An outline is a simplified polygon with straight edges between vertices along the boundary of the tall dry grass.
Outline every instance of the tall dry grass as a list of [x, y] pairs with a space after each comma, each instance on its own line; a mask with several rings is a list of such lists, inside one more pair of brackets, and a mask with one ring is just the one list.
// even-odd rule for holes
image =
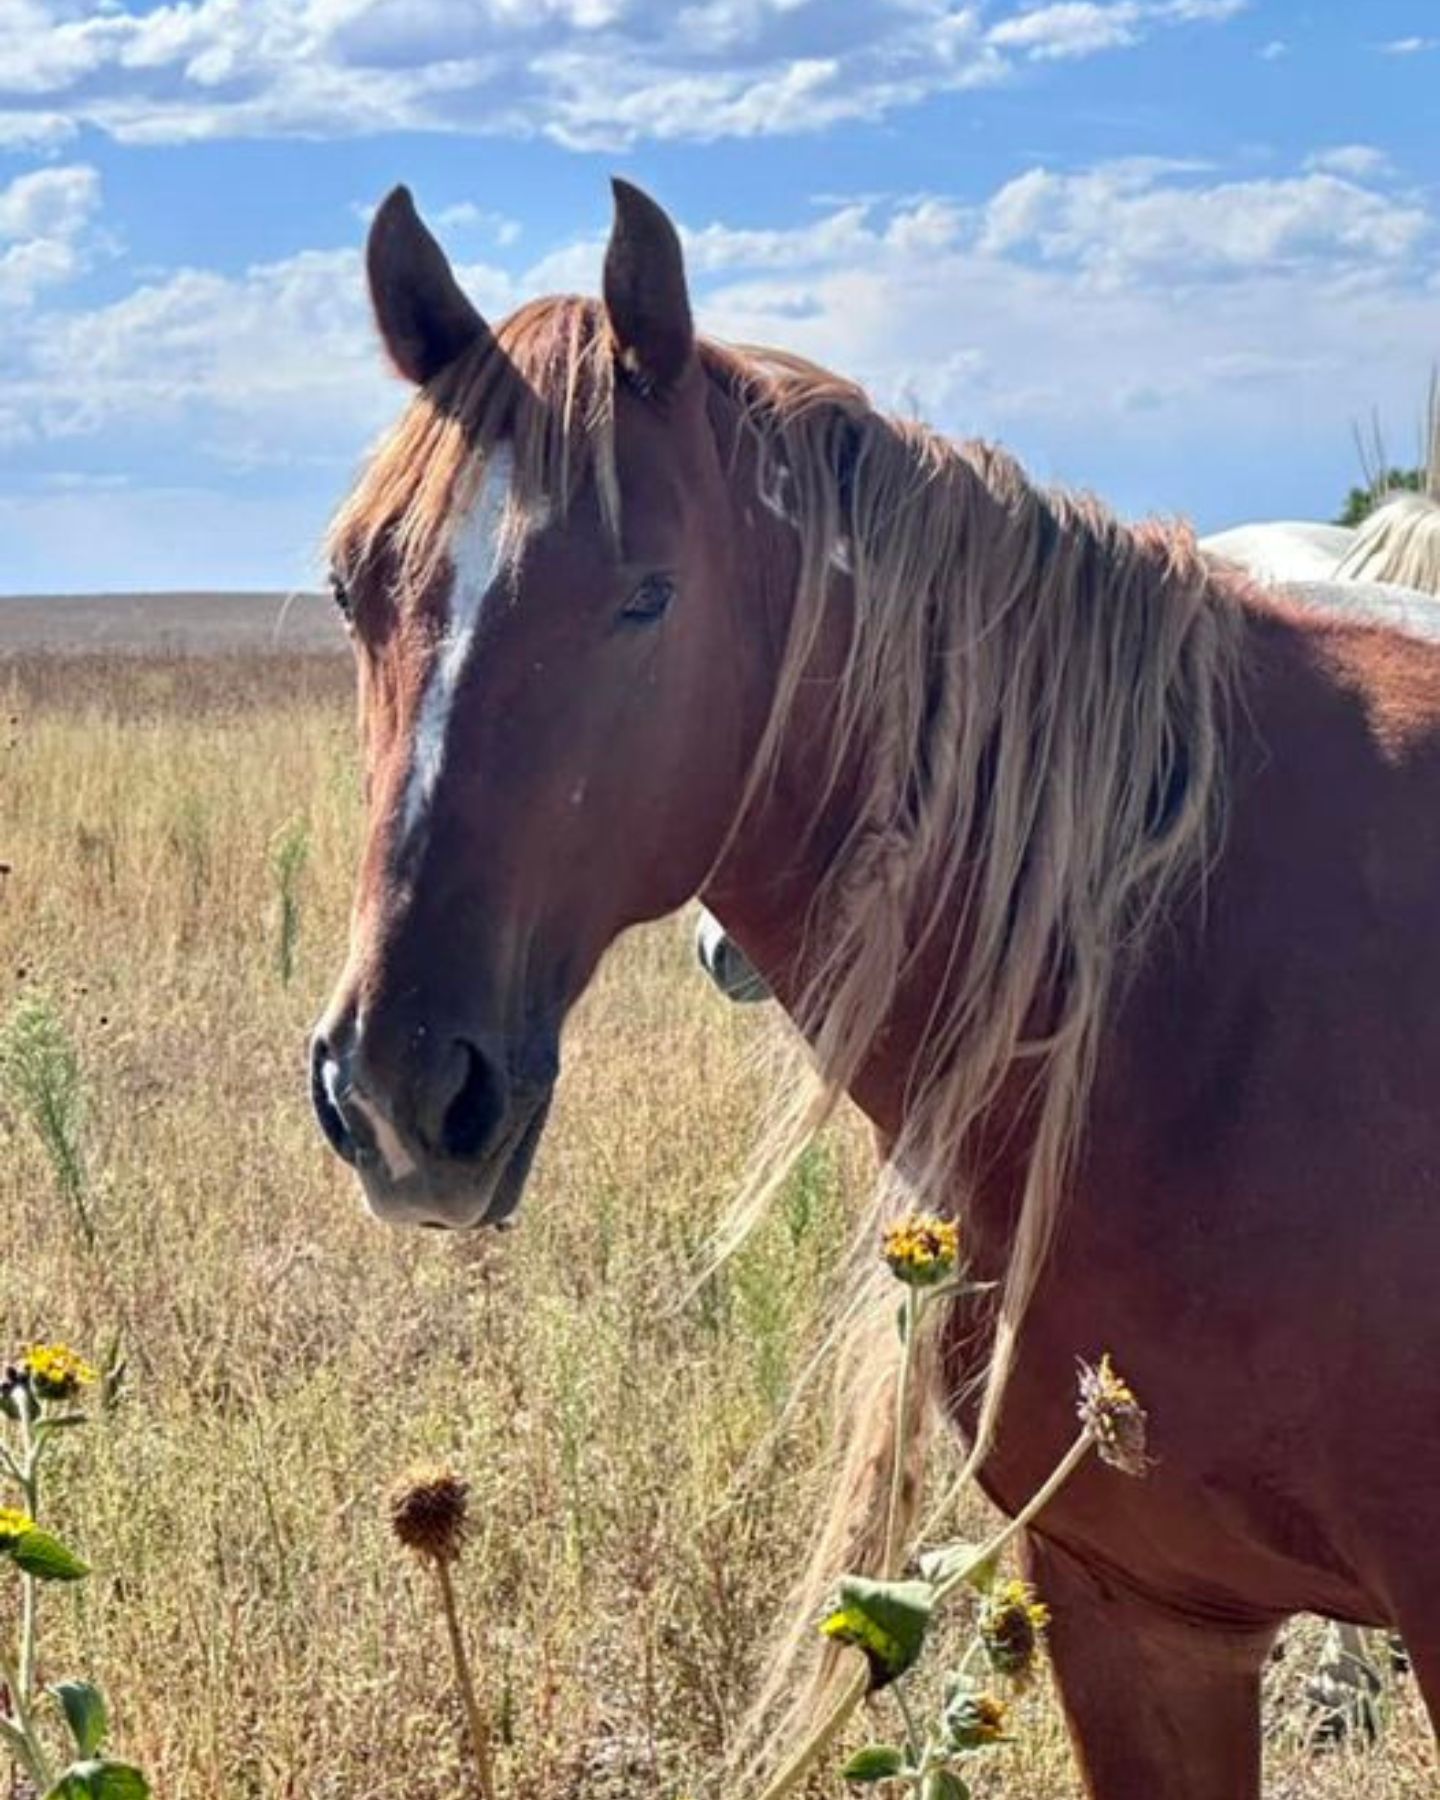
[[[819, 1401], [785, 1411], [846, 1255], [850, 1195], [864, 1193], [865, 1134], [844, 1127], [808, 1158], [755, 1240], [691, 1300], [682, 1291], [738, 1176], [764, 1083], [752, 1053], [765, 1022], [716, 999], [694, 971], [682, 923], [635, 934], [617, 949], [568, 1034], [562, 1095], [519, 1229], [502, 1240], [396, 1235], [366, 1219], [308, 1117], [304, 1039], [341, 957], [359, 809], [346, 671], [326, 659], [147, 661], [118, 658], [16, 663], [0, 671], [0, 794], [0, 1034], [40, 1034], [51, 1075], [0, 1076], [0, 1344], [62, 1337], [99, 1357], [118, 1339], [129, 1362], [128, 1396], [52, 1486], [53, 1517], [97, 1565], [83, 1592], [47, 1597], [46, 1655], [94, 1671], [111, 1697], [118, 1743], [175, 1800], [445, 1800], [466, 1793], [460, 1719], [443, 1683], [444, 1649], [420, 1578], [397, 1562], [380, 1514], [380, 1497], [407, 1462], [441, 1456], [471, 1476], [477, 1532], [459, 1577], [502, 1729], [501, 1785], [523, 1800], [673, 1800], [699, 1792], [760, 1674], [775, 1590], [801, 1559], [823, 1476]], [[1426, 1728], [1405, 1682], [1381, 1753], [1313, 1761], [1283, 1730], [1273, 1754], [1273, 1792], [1321, 1799], [1416, 1800], [1435, 1786]], [[1050, 1800], [1076, 1793], [1053, 1704], [1029, 1701], [1020, 1743], [995, 1757], [986, 1792]], [[1276, 1672], [1275, 1718], [1293, 1723], [1302, 1656], [1295, 1648]], [[64, 1140], [44, 1128], [43, 1082], [55, 1085]]]

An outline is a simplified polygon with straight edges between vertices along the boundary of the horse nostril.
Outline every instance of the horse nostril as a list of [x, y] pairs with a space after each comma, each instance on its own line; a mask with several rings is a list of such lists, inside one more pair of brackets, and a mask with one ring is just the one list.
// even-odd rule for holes
[[338, 1065], [325, 1038], [317, 1034], [312, 1041], [310, 1059], [310, 1091], [313, 1110], [323, 1133], [333, 1150], [345, 1161], [352, 1164], [356, 1161], [357, 1145], [346, 1120], [334, 1097], [333, 1084]]
[[474, 1158], [486, 1148], [504, 1117], [507, 1100], [507, 1085], [502, 1070], [473, 1043], [462, 1039], [456, 1041], [455, 1050], [463, 1065], [460, 1083], [447, 1105], [441, 1121], [440, 1148], [448, 1155], [459, 1159]]

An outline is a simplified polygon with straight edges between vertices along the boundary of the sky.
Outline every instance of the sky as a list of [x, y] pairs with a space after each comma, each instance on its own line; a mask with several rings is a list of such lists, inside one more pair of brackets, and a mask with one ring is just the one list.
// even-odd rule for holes
[[1392, 460], [1416, 461], [1426, 384], [1440, 349], [1440, 3], [1423, 0], [574, 0], [0, 0], [0, 593], [313, 586], [326, 519], [406, 392], [382, 366], [359, 272], [367, 214], [395, 181], [407, 181], [475, 301], [493, 320], [533, 294], [596, 289], [615, 171], [647, 187], [680, 223], [702, 331], [797, 350], [866, 383], [877, 404], [1010, 446], [1037, 479], [1093, 489], [1125, 516], [1185, 514], [1204, 531], [1262, 518], [1330, 516], [1361, 473], [1354, 432], [1378, 418]]

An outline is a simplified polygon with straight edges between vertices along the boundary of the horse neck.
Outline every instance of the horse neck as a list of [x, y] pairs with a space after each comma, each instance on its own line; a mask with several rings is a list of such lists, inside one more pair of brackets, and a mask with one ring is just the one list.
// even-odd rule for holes
[[[1203, 855], [1231, 636], [1228, 611], [1190, 545], [1156, 529], [1129, 533], [1079, 506], [1052, 511], [1006, 461], [963, 464], [953, 493], [966, 524], [974, 578], [995, 583], [998, 629], [968, 677], [1004, 701], [1038, 694], [1054, 736], [1010, 714], [1008, 736], [972, 715], [947, 771], [941, 746], [939, 807], [917, 826], [918, 859], [907, 862], [911, 841], [885, 827], [897, 799], [891, 767], [880, 795], [865, 776], [875, 760], [848, 747], [868, 716], [832, 676], [852, 666], [853, 593], [843, 570], [831, 569], [815, 641], [804, 644], [804, 678], [783, 696], [784, 735], [704, 897], [794, 1016], [826, 1012], [815, 1032], [823, 1060], [912, 1167], [949, 1182], [952, 1153], [970, 1170], [990, 1162], [990, 1143], [1036, 1141], [1052, 1186], [1080, 1116], [1117, 931]], [[806, 935], [821, 895], [831, 928], [853, 877], [860, 901], [828, 948], [845, 962], [821, 964], [824, 998], [809, 992], [818, 964]], [[1194, 751], [1174, 799], [1158, 788], [1175, 707], [1191, 729]], [[775, 607], [799, 556], [792, 532], [788, 550], [756, 562], [756, 591]], [[1076, 684], [1062, 690], [1056, 668], [1041, 660], [1013, 690], [1000, 660], [1012, 651], [1080, 669]], [[1042, 817], [1028, 801], [1049, 778], [1035, 745], [1060, 745], [1064, 774]], [[1094, 789], [1107, 829], [1092, 841], [1074, 836], [1072, 811]], [[972, 699], [951, 689], [936, 693], [934, 719], [958, 732]], [[1138, 624], [1115, 657], [1092, 634]], [[1020, 1080], [1016, 1048], [1051, 1040], [1042, 1068], [1031, 1055]], [[1034, 561], [1043, 544], [1067, 556], [1035, 579]], [[1074, 928], [1074, 957], [1056, 958], [1054, 932]], [[1056, 607], [1043, 634], [1029, 624], [1029, 605]], [[1149, 836], [1148, 807], [1164, 803], [1165, 836]], [[1110, 580], [1116, 605], [1099, 606], [1090, 590]], [[1004, 896], [1027, 870], [1040, 870], [1022, 896]], [[908, 743], [915, 720], [900, 718], [895, 741]], [[1124, 723], [1139, 721], [1137, 747], [1122, 741]], [[945, 824], [956, 794], [976, 798]], [[1144, 707], [1126, 684], [1135, 660]], [[828, 1010], [835, 980], [843, 1004]], [[1053, 988], [1064, 966], [1067, 996]], [[1016, 601], [1016, 567], [1027, 577]], [[833, 706], [846, 707], [839, 733]]]
[[[849, 580], [837, 574], [833, 596], [803, 681], [797, 689], [772, 769], [749, 803], [701, 898], [764, 978], [784, 1011], [799, 1025], [814, 965], [814, 904], [837, 860], [845, 856], [856, 827], [859, 757], [837, 771], [830, 760], [833, 732], [828, 700], [851, 633], [853, 598]], [[941, 916], [928, 954], [922, 954], [899, 986], [881, 1050], [867, 1058], [848, 1091], [885, 1141], [900, 1137], [912, 1075], [922, 1056], [926, 1027], [963, 928], [958, 891], [949, 917]], [[782, 655], [798, 559], [793, 533], [769, 516], [759, 522], [747, 572], [765, 635]]]

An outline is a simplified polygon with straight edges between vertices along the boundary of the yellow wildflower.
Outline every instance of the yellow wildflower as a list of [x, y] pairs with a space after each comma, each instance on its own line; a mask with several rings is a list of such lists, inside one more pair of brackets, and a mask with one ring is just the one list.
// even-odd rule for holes
[[1147, 1451], [1147, 1416], [1132, 1389], [1113, 1368], [1109, 1352], [1105, 1352], [1097, 1369], [1081, 1362], [1078, 1415], [1093, 1435], [1100, 1460], [1128, 1474], [1142, 1477], [1150, 1466]]
[[1013, 1579], [1000, 1584], [987, 1596], [978, 1620], [978, 1630], [989, 1664], [995, 1672], [1023, 1684], [1032, 1675], [1035, 1658], [1050, 1618], [1049, 1608], [1038, 1600], [1033, 1588], [1023, 1580]]
[[74, 1351], [64, 1344], [41, 1344], [29, 1347], [20, 1360], [20, 1368], [35, 1395], [44, 1401], [66, 1401], [74, 1398], [83, 1386], [93, 1383], [97, 1378], [96, 1371]]
[[0, 1554], [11, 1550], [19, 1540], [34, 1528], [34, 1521], [23, 1511], [14, 1508], [0, 1507]]
[[924, 1287], [935, 1285], [956, 1270], [959, 1260], [959, 1234], [955, 1223], [930, 1214], [910, 1213], [898, 1221], [885, 1232], [882, 1252], [885, 1262], [897, 1279], [909, 1286]]
[[894, 1640], [872, 1620], [862, 1614], [838, 1608], [821, 1620], [819, 1627], [821, 1634], [835, 1642], [857, 1648], [884, 1663], [895, 1652]]

